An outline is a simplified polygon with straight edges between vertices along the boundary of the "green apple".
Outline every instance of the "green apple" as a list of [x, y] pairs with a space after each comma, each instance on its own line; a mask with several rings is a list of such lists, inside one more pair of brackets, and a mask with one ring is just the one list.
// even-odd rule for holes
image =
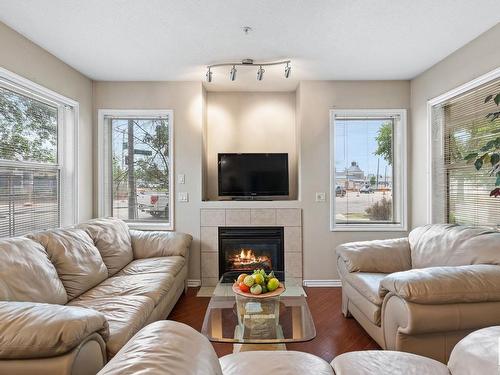
[[271, 292], [275, 290], [279, 287], [280, 284], [278, 279], [276, 278], [271, 278], [267, 284], [267, 289]]
[[261, 286], [264, 282], [264, 278], [259, 272], [258, 274], [254, 274], [253, 277], [256, 284], [261, 284]]
[[251, 294], [258, 295], [262, 293], [262, 289], [261, 285], [257, 284], [254, 284], [250, 289]]
[[255, 282], [253, 277], [251, 275], [244, 277], [243, 283], [249, 287], [252, 287], [253, 286]]

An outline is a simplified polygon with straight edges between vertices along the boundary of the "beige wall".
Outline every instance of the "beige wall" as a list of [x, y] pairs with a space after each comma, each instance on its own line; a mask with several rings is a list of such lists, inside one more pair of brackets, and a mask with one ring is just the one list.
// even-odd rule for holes
[[200, 229], [199, 219], [202, 190], [202, 134], [203, 112], [203, 91], [201, 82], [94, 82], [93, 92], [94, 100], [94, 122], [97, 127], [97, 109], [170, 109], [174, 111], [174, 176], [185, 173], [185, 184], [178, 184], [175, 180], [175, 194], [181, 191], [189, 193], [189, 202], [185, 203], [175, 201], [174, 207], [175, 213], [175, 230], [193, 234], [194, 242], [191, 248], [191, 255], [189, 267], [189, 278], [194, 279], [200, 279], [199, 233]]
[[410, 88], [409, 81], [302, 81], [297, 93], [299, 106], [298, 113], [298, 120], [300, 128], [300, 150], [301, 174], [300, 178], [301, 202], [303, 213], [304, 279], [338, 279], [338, 274], [336, 268], [335, 247], [342, 243], [361, 240], [380, 239], [405, 236], [406, 232], [330, 232], [329, 227], [329, 202], [319, 203], [315, 202], [315, 192], [327, 192], [328, 197], [329, 185], [329, 109], [366, 109], [377, 108], [408, 109], [410, 104]]
[[412, 124], [410, 136], [411, 143], [410, 174], [410, 181], [412, 188], [411, 200], [412, 210], [412, 218], [411, 223], [413, 227], [424, 224], [428, 222], [428, 208], [427, 185], [429, 179], [427, 147], [427, 101], [474, 79], [500, 66], [500, 23], [488, 31], [458, 50], [411, 81], [411, 120]]
[[290, 199], [297, 199], [297, 167], [295, 105], [295, 92], [207, 92], [207, 140], [207, 200], [218, 200], [217, 153], [246, 152], [272, 152], [289, 153]]
[[0, 22], [0, 67], [4, 68], [51, 90], [79, 102], [79, 145], [78, 162], [79, 176], [78, 182], [79, 194], [79, 220], [81, 221], [92, 217], [93, 213], [92, 207], [93, 193], [92, 135], [93, 131], [92, 122], [92, 81], [40, 47], [33, 43], [4, 24]]

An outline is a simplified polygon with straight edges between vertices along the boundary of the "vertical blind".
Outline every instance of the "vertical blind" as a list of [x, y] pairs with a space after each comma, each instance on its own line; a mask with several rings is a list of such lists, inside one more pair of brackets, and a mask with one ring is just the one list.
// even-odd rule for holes
[[[467, 161], [466, 156], [476, 152], [482, 155], [487, 151], [480, 151], [483, 146], [500, 136], [500, 118], [492, 121], [486, 117], [489, 113], [498, 111], [496, 104], [491, 100], [485, 104], [485, 98], [489, 95], [500, 92], [500, 79], [487, 84], [432, 107], [431, 120], [433, 158], [432, 162], [433, 200], [433, 222], [444, 222], [477, 226], [500, 227], [500, 198], [490, 197], [490, 192], [495, 187], [496, 175], [490, 175], [491, 165], [488, 156], [485, 160], [482, 169], [476, 170], [474, 163], [475, 158]], [[496, 152], [492, 147], [490, 154]]]

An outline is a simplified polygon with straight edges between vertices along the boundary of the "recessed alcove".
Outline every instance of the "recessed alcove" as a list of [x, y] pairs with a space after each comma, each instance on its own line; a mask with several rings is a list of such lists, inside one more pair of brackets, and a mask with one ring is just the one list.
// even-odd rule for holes
[[203, 169], [203, 201], [217, 201], [221, 199], [218, 193], [218, 170], [217, 165], [219, 153], [287, 153], [289, 166], [289, 200], [298, 200], [298, 162], [296, 116], [296, 92], [206, 92], [204, 96], [205, 104], [204, 138], [203, 147], [204, 156]]

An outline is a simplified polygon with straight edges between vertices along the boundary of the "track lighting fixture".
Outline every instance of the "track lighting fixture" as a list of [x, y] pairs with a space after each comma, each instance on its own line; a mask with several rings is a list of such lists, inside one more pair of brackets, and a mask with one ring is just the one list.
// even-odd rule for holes
[[259, 63], [255, 62], [251, 59], [244, 59], [240, 62], [233, 62], [214, 64], [207, 66], [206, 81], [210, 83], [212, 80], [212, 73], [211, 69], [216, 67], [231, 66], [229, 77], [231, 81], [235, 81], [237, 71], [236, 66], [246, 66], [244, 67], [253, 66], [258, 66], [257, 75], [257, 80], [259, 81], [263, 80], [263, 76], [265, 72], [264, 66], [278, 65], [282, 65], [286, 64], [285, 69], [285, 78], [289, 78], [291, 73], [291, 61], [289, 60], [269, 62], [265, 62]]
[[291, 66], [290, 68], [289, 63], [287, 63], [285, 69], [285, 78], [289, 78], [291, 73]]
[[263, 79], [263, 75], [265, 71], [262, 67], [263, 66], [260, 66], [257, 72], [257, 80], [260, 81]]

